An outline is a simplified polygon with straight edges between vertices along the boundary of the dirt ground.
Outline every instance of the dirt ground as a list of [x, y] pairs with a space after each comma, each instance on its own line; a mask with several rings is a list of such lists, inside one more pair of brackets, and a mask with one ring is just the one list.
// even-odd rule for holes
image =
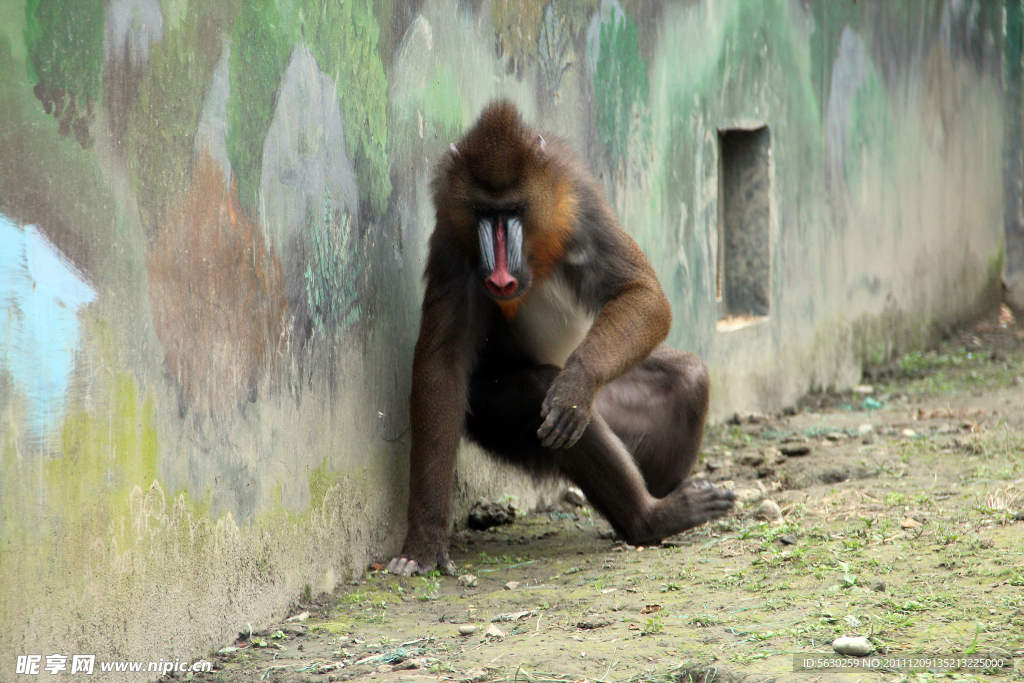
[[[834, 680], [839, 681], [1024, 680], [1024, 326], [1004, 308], [930, 352], [909, 354], [865, 373], [865, 384], [845, 393], [814, 394], [778, 415], [741, 415], [709, 429], [699, 475], [735, 488], [742, 502], [727, 518], [668, 540], [659, 547], [634, 548], [613, 542], [608, 524], [587, 508], [568, 504], [541, 514], [520, 515], [513, 525], [456, 533], [453, 551], [462, 576], [396, 578], [371, 567], [362, 578], [329, 594], [297, 601], [289, 621], [246, 631], [211, 657], [219, 668], [194, 680], [223, 682], [262, 681], [636, 681]], [[833, 640], [842, 636], [867, 637], [872, 658], [855, 668], [802, 668], [804, 660], [834, 659]], [[960, 668], [938, 670], [953, 659]]]

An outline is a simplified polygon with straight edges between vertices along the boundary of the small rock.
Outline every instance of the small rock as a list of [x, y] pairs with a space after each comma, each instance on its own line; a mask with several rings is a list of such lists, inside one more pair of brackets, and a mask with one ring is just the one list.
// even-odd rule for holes
[[741, 503], [750, 503], [757, 502], [763, 499], [766, 495], [763, 490], [756, 488], [745, 488], [734, 491], [737, 497], [737, 501]]
[[492, 527], [512, 524], [515, 520], [516, 514], [515, 510], [511, 504], [492, 503], [484, 500], [478, 500], [468, 514], [467, 524], [470, 529], [477, 530], [484, 530]]
[[305, 622], [310, 616], [310, 612], [304, 611], [300, 613], [292, 616], [287, 619], [286, 618], [286, 622]]
[[531, 611], [527, 610], [517, 612], [507, 613], [496, 616], [491, 619], [492, 622], [505, 622], [518, 621], [518, 620], [531, 615]]
[[476, 632], [477, 628], [477, 624], [463, 624], [458, 626], [458, 633], [463, 636], [471, 635]]
[[516, 590], [519, 585], [519, 581], [508, 581], [504, 586], [504, 590]]
[[833, 650], [839, 654], [851, 656], [865, 656], [871, 653], [873, 647], [870, 641], [864, 637], [841, 637], [834, 640], [832, 644]]
[[854, 615], [848, 615], [844, 618], [844, 622], [850, 629], [858, 629], [863, 625], [860, 619]]
[[764, 499], [760, 504], [756, 514], [758, 518], [772, 521], [777, 520], [782, 518], [782, 513], [780, 508], [777, 503], [770, 499]]
[[460, 679], [460, 683], [479, 683], [488, 679], [489, 675], [487, 671], [483, 669], [475, 668], [467, 671], [464, 677]]
[[798, 541], [797, 537], [793, 534], [785, 534], [778, 538], [780, 542], [785, 545], [797, 545]]
[[837, 442], [845, 440], [848, 438], [846, 434], [841, 432], [830, 432], [825, 435], [826, 440], [833, 442]]
[[606, 619], [592, 619], [594, 620], [589, 620], [578, 622], [576, 626], [581, 629], [590, 630], [604, 627], [613, 624], [612, 620]]
[[394, 670], [409, 670], [427, 668], [429, 665], [425, 658], [410, 658], [394, 666]]
[[869, 395], [874, 393], [874, 386], [865, 384], [861, 384], [853, 387], [853, 392], [859, 395]]
[[773, 464], [780, 464], [786, 461], [786, 456], [778, 449], [772, 446], [767, 446], [760, 451], [766, 463], [770, 465]]
[[810, 446], [805, 444], [785, 444], [780, 449], [781, 453], [787, 456], [793, 457], [800, 456], [804, 456], [809, 454], [811, 450]]
[[466, 587], [477, 587], [478, 583], [478, 577], [474, 575], [470, 574], [463, 574], [458, 577], [458, 585]]
[[886, 592], [886, 584], [881, 581], [875, 581], [870, 584], [870, 590], [874, 592]]
[[505, 637], [505, 633], [500, 630], [492, 622], [488, 627], [484, 633], [485, 638], [492, 638], [501, 639]]
[[231, 646], [227, 646], [217, 651], [217, 654], [222, 655], [229, 655], [239, 651], [240, 648]]
[[568, 487], [562, 497], [564, 501], [572, 505], [579, 507], [585, 506], [587, 502], [584, 494], [578, 487]]
[[761, 453], [748, 453], [738, 457], [738, 462], [742, 465], [755, 468], [761, 465], [765, 462], [765, 456]]
[[278, 629], [285, 634], [290, 635], [305, 635], [308, 631], [308, 627], [300, 623], [287, 623], [279, 625]]
[[984, 538], [979, 540], [979, 548], [984, 549], [991, 549], [995, 547], [995, 544], [992, 538]]
[[907, 529], [912, 529], [921, 527], [922, 523], [911, 517], [907, 517], [900, 524], [902, 528]]
[[874, 443], [876, 439], [875, 435], [873, 433], [869, 433], [862, 436], [861, 441], [862, 444], [869, 445]]
[[907, 428], [902, 430], [901, 435], [907, 438], [913, 438], [917, 437], [917, 432], [912, 429]]
[[873, 425], [869, 423], [863, 423], [858, 426], [857, 431], [859, 435], [863, 436], [867, 434], [873, 433], [874, 429]]
[[393, 665], [386, 664], [382, 664], [373, 669], [378, 673], [390, 673], [396, 669]]

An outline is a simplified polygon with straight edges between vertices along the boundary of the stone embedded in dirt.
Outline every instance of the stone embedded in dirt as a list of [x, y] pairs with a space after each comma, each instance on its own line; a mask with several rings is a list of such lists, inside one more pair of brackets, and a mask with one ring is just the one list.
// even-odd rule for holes
[[874, 393], [874, 386], [865, 384], [861, 384], [853, 387], [853, 392], [859, 395], [869, 395]]
[[865, 656], [871, 653], [873, 647], [870, 641], [864, 637], [841, 637], [834, 640], [832, 644], [833, 650], [839, 654], [851, 656]]
[[755, 468], [761, 465], [765, 462], [765, 455], [761, 453], [746, 453], [738, 457], [739, 464], [746, 466]]
[[485, 669], [474, 668], [476, 669], [471, 669], [466, 672], [463, 678], [459, 679], [460, 683], [479, 683], [490, 678], [490, 674]]
[[778, 449], [772, 446], [768, 446], [761, 449], [761, 454], [763, 457], [765, 462], [770, 465], [775, 464], [780, 464], [786, 461], [786, 456]]
[[494, 503], [480, 499], [474, 504], [469, 513], [467, 523], [469, 528], [475, 530], [485, 530], [493, 527], [512, 524], [515, 520], [516, 514], [515, 510], [511, 504]]
[[478, 577], [474, 575], [470, 574], [463, 574], [458, 577], [458, 585], [466, 587], [477, 587], [478, 583]]
[[830, 442], [838, 442], [846, 440], [848, 437], [845, 433], [839, 432], [830, 432], [825, 434], [825, 439]]
[[516, 590], [519, 585], [519, 581], [508, 581], [504, 586], [504, 590]]
[[400, 670], [409, 670], [426, 668], [430, 665], [426, 658], [412, 658], [403, 661], [400, 663], [395, 665], [393, 670], [397, 671]]
[[870, 590], [874, 592], [886, 592], [886, 584], [881, 581], [876, 581], [870, 584]]
[[901, 436], [908, 438], [913, 438], [917, 437], [917, 432], [912, 429], [906, 428], [901, 431]]
[[782, 518], [782, 513], [780, 508], [777, 503], [769, 499], [765, 499], [760, 504], [756, 514], [759, 519], [764, 519], [770, 521], [778, 520]]
[[764, 498], [766, 494], [764, 490], [757, 488], [744, 488], [733, 491], [737, 497], [737, 501], [744, 504], [749, 503], [758, 502]]
[[790, 444], [785, 444], [779, 449], [783, 454], [790, 457], [807, 455], [810, 453], [811, 449], [809, 445], [797, 443]]
[[508, 622], [517, 621], [525, 617], [535, 615], [536, 611], [525, 610], [517, 612], [507, 613], [496, 616], [491, 619], [492, 622]]
[[858, 434], [862, 436], [866, 434], [873, 433], [874, 429], [873, 425], [869, 423], [861, 423], [857, 428]]
[[609, 619], [592, 619], [578, 622], [576, 625], [578, 629], [591, 630], [596, 629], [611, 625], [613, 621]]
[[458, 633], [463, 636], [467, 636], [472, 634], [476, 632], [477, 628], [477, 624], [463, 624], [458, 626]]
[[310, 612], [304, 611], [300, 613], [292, 616], [286, 619], [286, 623], [305, 622], [310, 616]]
[[278, 626], [277, 629], [288, 635], [305, 635], [308, 631], [308, 627], [300, 623], [285, 623]]
[[915, 519], [911, 517], [907, 517], [900, 524], [902, 528], [907, 529], [912, 529], [921, 527], [922, 523]]
[[492, 638], [501, 639], [505, 637], [505, 633], [498, 629], [494, 624], [490, 624], [484, 633], [485, 638]]
[[780, 542], [785, 545], [796, 545], [798, 541], [797, 537], [793, 534], [785, 534], [779, 537]]

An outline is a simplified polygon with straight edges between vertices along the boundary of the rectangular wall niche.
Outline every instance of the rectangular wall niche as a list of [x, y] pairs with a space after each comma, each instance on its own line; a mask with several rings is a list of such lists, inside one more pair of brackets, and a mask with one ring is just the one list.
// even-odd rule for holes
[[754, 129], [736, 129], [720, 130], [718, 135], [720, 164], [719, 229], [717, 284], [720, 320], [745, 319], [767, 316], [770, 310], [770, 132], [767, 126]]

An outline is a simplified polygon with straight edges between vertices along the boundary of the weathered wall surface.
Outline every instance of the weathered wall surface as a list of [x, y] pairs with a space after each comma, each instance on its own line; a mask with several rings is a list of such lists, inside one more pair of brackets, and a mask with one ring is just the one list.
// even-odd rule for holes
[[[96, 654], [100, 660], [188, 659], [223, 641], [239, 626], [278, 617], [306, 586], [316, 593], [396, 550], [403, 536], [408, 442], [407, 396], [424, 249], [433, 222], [428, 187], [432, 163], [495, 95], [512, 97], [530, 120], [571, 140], [594, 167], [624, 223], [648, 254], [675, 307], [671, 344], [700, 352], [714, 371], [714, 412], [779, 408], [812, 387], [848, 385], [858, 379], [861, 361], [923, 343], [937, 326], [969, 317], [998, 292], [1004, 213], [1003, 3], [957, 0], [908, 3], [807, 0], [640, 2], [608, 0], [393, 0], [251, 0], [0, 0], [0, 384], [0, 679], [12, 675], [15, 654]], [[749, 176], [760, 201], [738, 211], [765, 229], [736, 243], [756, 245], [757, 317], [725, 320], [718, 300], [721, 185]], [[720, 130], [767, 127], [767, 164], [758, 175], [721, 171]], [[460, 462], [459, 497], [509, 493], [533, 500], [522, 480], [486, 467], [469, 450]]]

